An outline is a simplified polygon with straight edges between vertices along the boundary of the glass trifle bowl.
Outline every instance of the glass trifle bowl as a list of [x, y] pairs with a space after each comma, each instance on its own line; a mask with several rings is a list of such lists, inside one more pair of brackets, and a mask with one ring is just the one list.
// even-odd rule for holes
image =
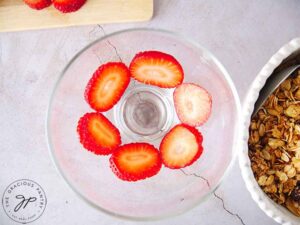
[[[182, 36], [166, 31], [150, 29], [132, 29], [114, 33], [100, 38], [83, 49], [71, 60], [62, 73], [54, 89], [49, 106], [47, 125], [48, 140], [50, 151], [56, 166], [66, 182], [79, 196], [93, 206], [104, 212], [123, 218], [138, 220], [147, 220], [158, 219], [182, 213], [200, 203], [217, 188], [233, 161], [235, 155], [238, 130], [240, 104], [236, 90], [227, 72], [218, 60], [208, 51], [194, 42]], [[84, 96], [85, 88], [92, 74], [102, 64], [113, 61], [121, 61], [128, 65], [137, 52], [152, 50], [164, 52], [173, 56], [179, 61], [184, 71], [184, 82], [199, 84], [207, 90], [212, 96], [212, 109], [211, 116], [205, 124], [197, 128], [203, 134], [203, 152], [200, 158], [190, 166], [180, 169], [170, 169], [163, 166], [156, 176], [135, 182], [126, 182], [117, 178], [110, 169], [109, 156], [98, 156], [86, 151], [80, 143], [76, 129], [79, 118], [87, 112], [93, 112], [85, 100]], [[180, 123], [174, 108], [173, 96], [174, 88], [164, 89], [149, 85], [143, 84], [131, 79], [130, 84], [121, 98], [113, 108], [103, 114], [119, 129], [123, 144], [134, 142], [147, 142], [158, 148], [163, 137], [173, 126]], [[152, 120], [148, 120], [149, 112]]]

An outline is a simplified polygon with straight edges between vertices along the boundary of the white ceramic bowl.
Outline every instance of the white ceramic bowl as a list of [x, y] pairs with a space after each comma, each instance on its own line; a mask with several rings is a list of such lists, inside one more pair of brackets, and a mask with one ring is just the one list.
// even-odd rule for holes
[[249, 135], [248, 131], [250, 123], [250, 118], [254, 108], [254, 105], [258, 97], [260, 91], [265, 84], [266, 80], [279, 65], [288, 57], [297, 52], [300, 52], [300, 38], [296, 38], [291, 41], [287, 44], [282, 47], [277, 53], [272, 56], [268, 62], [262, 69], [252, 84], [248, 92], [245, 100], [243, 106], [243, 123], [241, 128], [243, 131], [241, 139], [240, 146], [239, 160], [243, 178], [250, 193], [252, 197], [258, 205], [268, 216], [272, 218], [277, 222], [286, 225], [293, 225], [300, 224], [300, 219], [292, 214], [288, 210], [272, 201], [262, 190], [259, 186], [252, 172], [250, 160], [248, 156], [248, 139]]

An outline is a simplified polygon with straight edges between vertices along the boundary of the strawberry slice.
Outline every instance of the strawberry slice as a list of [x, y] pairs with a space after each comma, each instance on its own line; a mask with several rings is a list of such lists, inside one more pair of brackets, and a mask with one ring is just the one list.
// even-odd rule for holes
[[40, 10], [45, 8], [51, 5], [52, 4], [52, 0], [23, 0], [29, 7], [33, 9]]
[[187, 124], [191, 126], [199, 126], [205, 123], [208, 119], [211, 113], [212, 101], [211, 95], [203, 88], [195, 84], [189, 83], [184, 83], [176, 88], [173, 94], [175, 107], [179, 120], [183, 123]]
[[94, 113], [87, 113], [82, 117], [80, 119], [78, 123], [77, 129], [80, 139], [80, 141], [85, 148], [90, 151], [98, 155], [106, 155], [111, 154], [114, 150], [116, 148], [121, 144], [121, 139], [119, 130], [103, 115], [100, 113], [92, 112]]
[[76, 11], [82, 7], [86, 1], [87, 0], [53, 0], [53, 4], [55, 8], [64, 13], [67, 13]]
[[123, 180], [128, 181], [136, 181], [148, 178], [153, 176], [157, 174], [161, 168], [162, 162], [161, 164], [161, 159], [158, 151], [155, 147], [147, 143], [133, 143], [127, 144], [119, 147], [112, 155], [110, 159], [110, 166], [112, 170], [116, 175], [118, 177]]
[[124, 63], [118, 62], [112, 62], [102, 65], [97, 69], [88, 83], [85, 92], [85, 98], [92, 108], [100, 112], [109, 110], [118, 102], [128, 86], [130, 81], [130, 74], [128, 69]]
[[164, 88], [171, 88], [175, 87], [180, 84], [181, 84], [184, 78], [184, 73], [182, 68], [178, 61], [172, 56], [168, 54], [162, 52], [156, 51], [144, 51], [146, 52], [141, 52], [135, 55], [129, 67], [129, 69], [133, 78], [143, 83], [153, 85]]
[[185, 167], [190, 165], [194, 162], [199, 158], [203, 151], [202, 143], [203, 139], [202, 135], [196, 128], [183, 124], [179, 124], [172, 128], [165, 136], [162, 141], [160, 145], [160, 150], [163, 164], [167, 167], [173, 169], [177, 169]]

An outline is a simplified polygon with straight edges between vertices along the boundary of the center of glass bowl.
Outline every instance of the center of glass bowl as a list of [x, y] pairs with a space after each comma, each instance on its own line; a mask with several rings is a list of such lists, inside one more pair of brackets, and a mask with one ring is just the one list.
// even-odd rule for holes
[[165, 131], [168, 131], [173, 121], [174, 114], [174, 110], [171, 103], [169, 99], [171, 90], [160, 90], [160, 88], [153, 87], [148, 85], [134, 85], [133, 87], [129, 88], [124, 95], [115, 109], [115, 116], [116, 124], [119, 129], [121, 133], [124, 133], [137, 141], [141, 139], [153, 140], [160, 137], [165, 134]]
[[166, 121], [167, 111], [166, 113], [166, 108], [161, 98], [153, 93], [148, 91], [142, 91], [140, 92], [132, 93], [126, 100], [124, 107], [123, 114], [126, 126], [135, 133], [142, 135], [151, 135], [156, 133], [160, 131], [163, 127]]

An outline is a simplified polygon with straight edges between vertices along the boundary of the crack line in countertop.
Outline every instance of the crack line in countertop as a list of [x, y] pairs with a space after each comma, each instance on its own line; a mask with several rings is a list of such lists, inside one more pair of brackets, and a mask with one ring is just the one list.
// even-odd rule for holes
[[93, 41], [92, 36], [92, 35], [96, 35], [94, 33], [98, 27], [99, 26], [94, 26], [92, 30], [91, 31], [90, 30], [88, 34], [90, 42], [92, 39]]
[[[239, 215], [239, 214], [231, 212], [231, 211], [226, 208], [225, 203], [223, 198], [216, 194], [216, 191], [213, 192], [215, 198], [219, 199], [222, 203], [222, 206], [225, 211], [229, 214], [238, 218], [243, 225], [245, 225], [244, 221], [243, 220]], [[211, 186], [208, 180], [204, 177], [195, 173], [191, 173], [191, 174], [186, 173], [183, 169], [180, 169], [180, 170], [184, 175], [189, 176], [193, 176], [201, 179], [206, 182], [206, 183], [210, 190], [211, 188]]]
[[245, 223], [244, 223], [242, 218], [236, 213], [234, 213], [229, 210], [225, 207], [225, 204], [224, 199], [216, 194], [216, 191], [213, 192], [213, 193], [215, 197], [221, 201], [222, 202], [222, 206], [224, 210], [228, 213], [233, 216], [235, 216], [240, 220], [243, 225], [245, 225]]
[[[95, 38], [93, 37], [92, 36], [92, 35], [97, 37], [97, 35], [95, 31], [98, 30], [99, 27], [98, 26], [97, 24], [96, 27], [95, 25], [91, 31], [89, 31], [89, 40], [93, 40]], [[97, 51], [98, 50], [94, 49], [92, 51], [94, 55], [95, 55], [98, 60], [100, 64], [104, 64], [103, 63], [100, 57], [97, 53]]]
[[[113, 48], [120, 61], [123, 62], [121, 57], [118, 52], [116, 47], [107, 39], [108, 40], [106, 40], [109, 45]], [[106, 35], [106, 33], [103, 27], [99, 24], [96, 25], [102, 30], [104, 35]]]
[[183, 169], [180, 169], [182, 173], [188, 176], [194, 176], [200, 178], [205, 181], [207, 185], [209, 188], [210, 190], [211, 188], [209, 181], [204, 177], [195, 173], [190, 174], [186, 173]]

